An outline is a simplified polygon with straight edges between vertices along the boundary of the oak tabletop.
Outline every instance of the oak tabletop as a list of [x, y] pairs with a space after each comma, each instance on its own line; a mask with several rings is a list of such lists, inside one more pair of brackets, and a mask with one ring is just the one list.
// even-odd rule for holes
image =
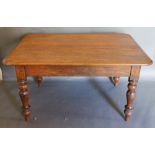
[[101, 65], [99, 66], [110, 65], [148, 65], [152, 64], [152, 61], [144, 52], [133, 39], [130, 35], [126, 34], [116, 33], [103, 33], [99, 34], [29, 34], [25, 36], [17, 46], [13, 50], [3, 61], [4, 64], [9, 65], [54, 65], [59, 66], [63, 65], [76, 66], [96, 66]]

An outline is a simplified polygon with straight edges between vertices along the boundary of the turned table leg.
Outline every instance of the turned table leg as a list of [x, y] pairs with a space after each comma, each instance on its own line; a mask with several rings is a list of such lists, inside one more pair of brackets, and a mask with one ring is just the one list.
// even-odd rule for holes
[[38, 86], [39, 87], [42, 85], [43, 79], [42, 77], [38, 76], [36, 77], [34, 77], [34, 79]]
[[126, 104], [124, 112], [125, 114], [125, 120], [127, 121], [130, 117], [132, 114], [134, 100], [136, 96], [136, 92], [137, 82], [136, 80], [132, 79], [129, 78], [129, 80], [128, 89], [126, 94], [127, 98], [127, 106]]
[[22, 102], [23, 110], [23, 114], [26, 121], [29, 119], [30, 115], [30, 108], [28, 96], [28, 92], [27, 81], [26, 75], [24, 67], [18, 66], [16, 66], [16, 71], [17, 79], [19, 87], [19, 94]]
[[30, 115], [30, 106], [28, 102], [28, 92], [27, 83], [26, 79], [22, 79], [24, 80], [18, 80], [19, 88], [19, 93], [23, 106], [23, 112], [25, 120], [27, 121]]
[[117, 87], [119, 84], [120, 77], [113, 77], [112, 79], [115, 87]]
[[126, 94], [127, 100], [127, 106], [126, 104], [124, 112], [125, 116], [125, 120], [128, 121], [132, 114], [133, 106], [136, 95], [136, 90], [139, 77], [140, 69], [140, 67], [136, 67], [132, 68], [131, 74], [128, 80], [128, 89]]

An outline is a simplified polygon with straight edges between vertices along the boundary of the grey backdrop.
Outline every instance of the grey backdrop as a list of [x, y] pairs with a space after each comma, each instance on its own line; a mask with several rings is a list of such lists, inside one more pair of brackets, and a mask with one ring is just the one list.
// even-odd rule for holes
[[[2, 60], [16, 45], [20, 40], [21, 37], [26, 34], [31, 33], [86, 33], [105, 32], [121, 32], [130, 34], [151, 58], [155, 61], [155, 27], [139, 28], [141, 27], [73, 27], [56, 27], [58, 28], [52, 27], [48, 27], [44, 28], [40, 27], [35, 28], [34, 26], [33, 28], [27, 27], [17, 27], [11, 28], [13, 27], [3, 28], [1, 26], [0, 31], [0, 59], [3, 75], [3, 79], [8, 80], [15, 80], [15, 77], [14, 68], [5, 66], [2, 64]], [[151, 66], [142, 68], [141, 77], [141, 79], [146, 80], [154, 80], [155, 78], [155, 66], [154, 64]]]

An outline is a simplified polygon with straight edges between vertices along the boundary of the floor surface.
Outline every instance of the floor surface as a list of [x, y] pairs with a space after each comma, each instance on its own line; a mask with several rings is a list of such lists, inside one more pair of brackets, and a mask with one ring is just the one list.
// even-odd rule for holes
[[124, 105], [126, 104], [126, 95], [125, 95], [127, 88], [127, 79], [121, 80], [119, 85], [116, 89], [108, 78], [52, 78], [52, 79], [44, 81], [42, 86], [39, 89], [34, 82], [30, 81], [28, 83], [29, 90], [30, 94], [31, 114], [31, 118], [29, 122], [24, 122], [21, 111], [21, 103], [18, 94], [17, 82], [13, 81], [1, 82], [0, 85], [0, 127], [6, 127], [19, 128], [23, 127], [36, 128], [45, 128], [49, 127], [54, 128], [130, 128], [135, 127], [140, 128], [151, 127], [155, 127], [155, 82], [150, 81], [140, 81], [138, 85], [137, 92], [137, 96], [135, 101], [135, 105], [132, 118], [129, 122], [125, 122], [123, 116]]

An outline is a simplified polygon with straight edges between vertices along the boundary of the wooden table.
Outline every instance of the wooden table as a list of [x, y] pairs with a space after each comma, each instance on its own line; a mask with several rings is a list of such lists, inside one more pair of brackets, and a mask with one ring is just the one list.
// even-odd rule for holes
[[40, 86], [43, 76], [104, 76], [113, 77], [114, 84], [117, 86], [119, 82], [119, 77], [129, 77], [129, 80], [127, 94], [127, 103], [124, 112], [125, 116], [125, 120], [128, 120], [131, 115], [131, 112], [133, 108], [133, 102], [135, 98], [136, 88], [140, 73], [141, 66], [146, 65], [151, 65], [152, 61], [135, 42], [130, 35], [117, 33], [107, 33], [103, 34], [30, 34], [25, 36], [14, 50], [4, 59], [3, 63], [7, 65], [14, 65], [16, 69], [16, 74], [19, 85], [19, 94], [22, 102], [23, 108], [23, 112], [25, 120], [28, 120], [30, 113], [30, 106], [28, 98], [27, 76], [34, 76]]

